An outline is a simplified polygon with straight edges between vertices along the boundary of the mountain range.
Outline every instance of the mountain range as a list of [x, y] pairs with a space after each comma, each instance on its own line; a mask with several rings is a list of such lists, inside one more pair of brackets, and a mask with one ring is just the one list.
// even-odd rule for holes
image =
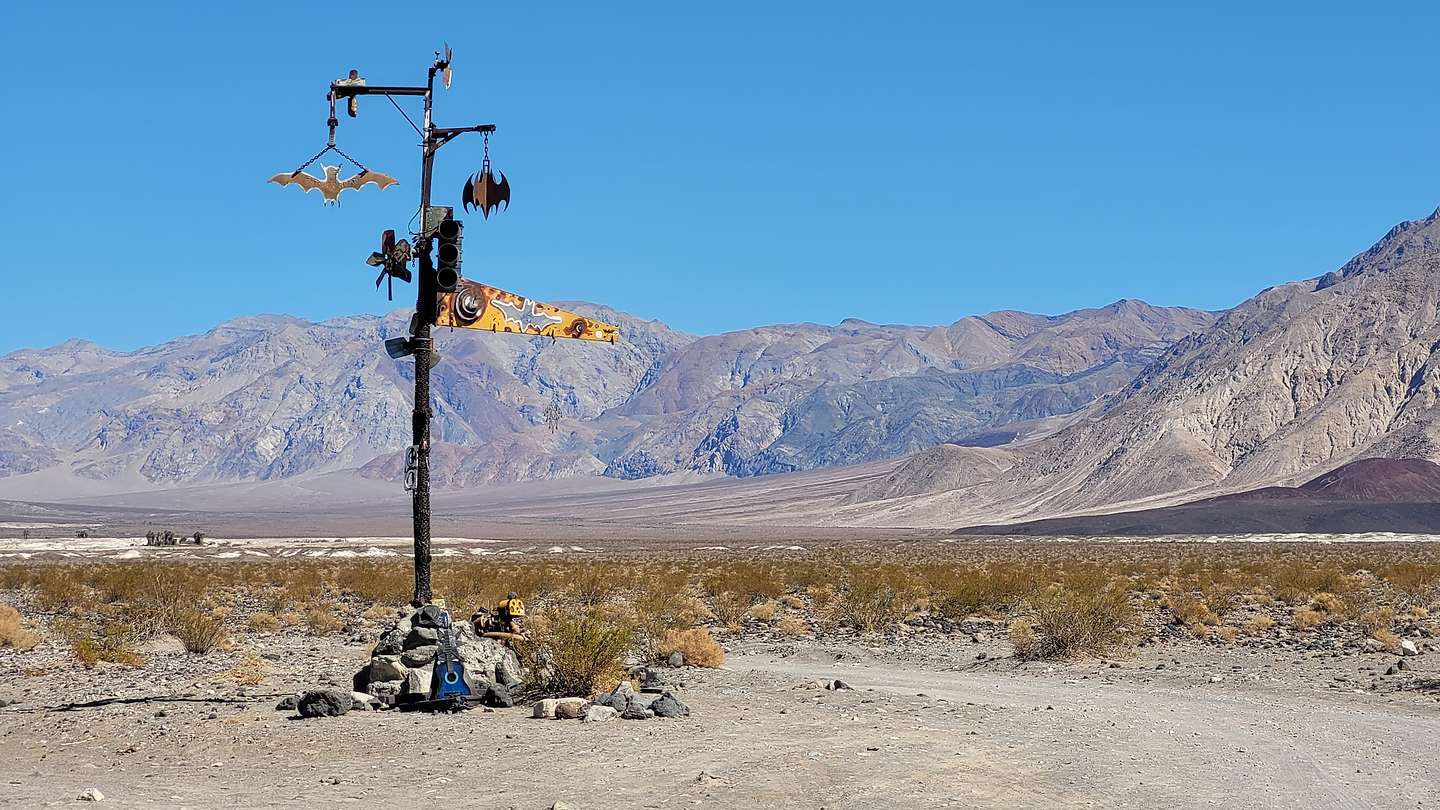
[[[613, 346], [463, 333], [441, 335], [442, 360], [432, 374], [436, 413], [433, 481], [440, 487], [601, 475], [625, 480], [680, 473], [751, 476], [901, 456], [946, 441], [1004, 441], [1076, 411], [1126, 383], [1174, 340], [1214, 321], [1212, 313], [1126, 302], [1054, 317], [1008, 312], [965, 318], [945, 327], [884, 326], [860, 322], [771, 326], [700, 338], [608, 308], [570, 301], [566, 306], [621, 326], [622, 340]], [[49, 349], [19, 351], [0, 358], [0, 477], [36, 476], [97, 491], [286, 478], [357, 467], [362, 477], [398, 479], [408, 437], [413, 361], [389, 359], [382, 340], [404, 332], [407, 311], [383, 317], [353, 316], [314, 324], [284, 316], [243, 317], [205, 333], [130, 352], [116, 352], [76, 339]], [[563, 418], [548, 425], [543, 414], [554, 402]]]
[[[435, 375], [435, 485], [457, 494], [511, 481], [646, 480], [646, 498], [628, 500], [608, 485], [572, 502], [551, 499], [547, 510], [617, 508], [616, 514], [694, 520], [866, 526], [971, 526], [1144, 510], [1317, 480], [1361, 458], [1440, 460], [1440, 216], [1399, 224], [1368, 250], [1329, 273], [1268, 289], [1224, 313], [1157, 307], [1131, 300], [1053, 317], [1004, 310], [939, 326], [790, 324], [697, 337], [602, 306], [570, 301], [566, 307], [621, 326], [622, 341], [614, 346], [485, 335], [444, 334]], [[131, 352], [115, 352], [81, 341], [0, 356], [0, 497], [122, 492], [346, 475], [382, 481], [398, 479], [408, 434], [412, 365], [385, 356], [380, 342], [403, 331], [408, 312], [310, 323], [284, 316], [244, 317], [202, 334]]]

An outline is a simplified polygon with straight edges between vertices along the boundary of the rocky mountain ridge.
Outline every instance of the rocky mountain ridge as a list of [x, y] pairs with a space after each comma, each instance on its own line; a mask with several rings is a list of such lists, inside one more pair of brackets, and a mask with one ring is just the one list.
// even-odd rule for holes
[[851, 501], [894, 514], [992, 522], [1100, 512], [1307, 480], [1360, 457], [1440, 460], [1440, 213], [1396, 226], [1371, 248], [1332, 273], [1268, 289], [1222, 315], [1214, 324], [1178, 341], [1119, 391], [1094, 403], [1073, 425], [1028, 445], [1011, 448], [993, 475], [965, 477], [963, 471], [996, 467], [995, 459], [966, 448], [939, 448], [908, 459], [882, 483], [855, 494]]
[[[838, 325], [786, 324], [700, 338], [593, 303], [564, 305], [621, 326], [622, 340], [613, 346], [454, 332], [440, 335], [441, 362], [434, 371], [436, 485], [463, 487], [499, 482], [597, 475], [634, 479], [679, 472], [747, 476], [893, 457], [974, 434], [1017, 436], [1118, 389], [1171, 342], [1213, 322], [1213, 313], [1125, 302], [1051, 317], [1004, 311], [936, 327], [886, 326], [851, 320]], [[272, 480], [358, 467], [368, 477], [396, 478], [408, 434], [413, 365], [386, 357], [382, 340], [404, 332], [407, 311], [383, 316], [351, 316], [315, 324], [280, 314], [235, 319], [208, 332], [125, 353], [78, 341], [0, 356], [0, 480], [79, 481], [113, 489]], [[555, 402], [564, 416], [558, 424], [546, 424], [543, 414]]]

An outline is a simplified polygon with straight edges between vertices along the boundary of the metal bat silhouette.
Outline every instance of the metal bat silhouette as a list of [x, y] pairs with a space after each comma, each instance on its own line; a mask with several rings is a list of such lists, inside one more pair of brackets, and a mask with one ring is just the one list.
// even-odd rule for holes
[[323, 169], [326, 176], [322, 179], [302, 171], [275, 174], [269, 181], [284, 186], [295, 184], [301, 187], [306, 193], [317, 189], [321, 191], [325, 204], [338, 204], [341, 191], [349, 189], [359, 190], [369, 183], [377, 184], [381, 190], [399, 182], [392, 177], [370, 170], [363, 170], [359, 173], [343, 180], [339, 179], [339, 166], [324, 165]]
[[498, 209], [502, 201], [507, 211], [510, 198], [510, 187], [503, 173], [499, 173], [499, 181], [495, 181], [495, 175], [490, 171], [488, 160], [479, 175], [473, 175], [466, 181], [462, 193], [462, 201], [466, 211], [469, 211], [472, 205], [481, 211], [483, 217], [487, 219], [490, 212]]

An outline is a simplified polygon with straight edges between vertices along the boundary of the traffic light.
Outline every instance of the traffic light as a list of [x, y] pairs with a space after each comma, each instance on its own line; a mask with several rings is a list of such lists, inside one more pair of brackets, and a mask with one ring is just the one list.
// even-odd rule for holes
[[454, 218], [441, 221], [436, 231], [438, 239], [437, 262], [435, 273], [436, 288], [442, 292], [454, 292], [461, 277], [460, 269], [461, 263], [461, 245], [463, 233], [463, 224]]

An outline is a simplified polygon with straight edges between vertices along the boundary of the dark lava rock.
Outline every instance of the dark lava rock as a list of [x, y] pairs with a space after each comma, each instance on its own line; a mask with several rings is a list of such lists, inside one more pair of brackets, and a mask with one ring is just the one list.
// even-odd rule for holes
[[403, 651], [406, 635], [397, 629], [386, 632], [382, 635], [372, 655], [398, 655]]
[[649, 708], [658, 717], [672, 718], [689, 716], [690, 712], [688, 707], [670, 692], [666, 692], [652, 702]]
[[620, 719], [625, 720], [644, 720], [649, 719], [655, 716], [653, 712], [637, 701], [632, 701], [627, 704], [620, 715]]
[[297, 709], [299, 697], [296, 695], [291, 695], [284, 698], [278, 702], [275, 708], [278, 711], [293, 711]]
[[439, 637], [438, 630], [423, 626], [417, 626], [412, 628], [408, 635], [403, 639], [403, 649], [408, 650], [435, 645]]
[[483, 705], [496, 708], [509, 708], [514, 706], [514, 699], [507, 685], [494, 683], [486, 687], [482, 700]]
[[297, 708], [300, 715], [309, 718], [327, 716], [339, 716], [348, 712], [352, 707], [354, 700], [353, 696], [348, 691], [333, 690], [317, 690], [308, 692], [299, 698]]
[[414, 626], [434, 629], [438, 629], [441, 625], [441, 620], [444, 615], [444, 611], [434, 605], [426, 605], [415, 613], [412, 618], [412, 623]]

